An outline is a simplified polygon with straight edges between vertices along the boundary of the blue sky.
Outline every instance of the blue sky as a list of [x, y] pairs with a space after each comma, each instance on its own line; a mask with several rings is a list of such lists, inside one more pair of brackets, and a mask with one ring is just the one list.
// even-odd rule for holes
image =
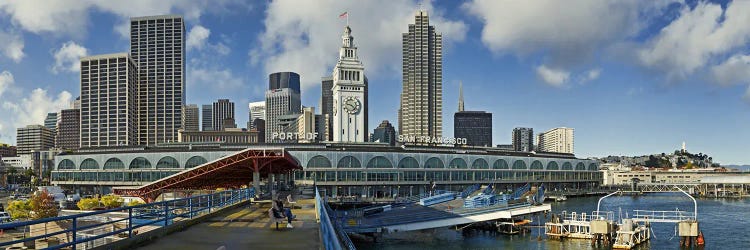
[[401, 86], [401, 34], [413, 20], [413, 12], [421, 7], [429, 11], [431, 21], [444, 36], [444, 129], [446, 137], [452, 135], [452, 117], [457, 108], [458, 81], [463, 81], [467, 110], [485, 110], [493, 113], [493, 144], [508, 144], [513, 126], [533, 127], [537, 133], [560, 125], [576, 128], [575, 149], [578, 156], [635, 155], [674, 151], [685, 140], [690, 151], [708, 153], [723, 164], [750, 163], [750, 131], [747, 127], [750, 113], [750, 2], [614, 1], [422, 1], [407, 0], [385, 1], [234, 1], [0, 1], [0, 142], [15, 143], [15, 127], [42, 122], [47, 113], [67, 106], [79, 93], [78, 60], [79, 56], [128, 51], [128, 17], [164, 14], [185, 15], [187, 38], [187, 103], [207, 104], [219, 98], [229, 98], [236, 103], [238, 124], [243, 127], [247, 119], [247, 102], [262, 100], [269, 72], [294, 71], [301, 74], [303, 83], [303, 106], [318, 106], [320, 95], [320, 77], [329, 75], [335, 62], [345, 21], [337, 16], [348, 10], [354, 36], [370, 82], [370, 128], [386, 118], [395, 124]]

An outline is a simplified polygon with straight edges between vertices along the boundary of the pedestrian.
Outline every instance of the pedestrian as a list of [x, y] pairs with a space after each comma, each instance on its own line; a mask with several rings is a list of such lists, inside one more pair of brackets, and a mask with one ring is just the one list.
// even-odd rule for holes
[[296, 218], [296, 217], [297, 216], [292, 214], [291, 209], [287, 208], [284, 207], [283, 203], [284, 202], [279, 199], [275, 199], [273, 203], [273, 208], [275, 212], [279, 212], [283, 214], [283, 216], [287, 218], [288, 224], [287, 223], [287, 228], [293, 228], [291, 221]]

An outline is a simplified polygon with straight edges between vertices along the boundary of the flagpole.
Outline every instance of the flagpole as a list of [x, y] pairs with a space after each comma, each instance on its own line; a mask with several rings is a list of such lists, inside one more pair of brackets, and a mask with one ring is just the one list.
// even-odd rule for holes
[[346, 14], [347, 12], [346, 16], [347, 26], [349, 26], [349, 15], [347, 10]]

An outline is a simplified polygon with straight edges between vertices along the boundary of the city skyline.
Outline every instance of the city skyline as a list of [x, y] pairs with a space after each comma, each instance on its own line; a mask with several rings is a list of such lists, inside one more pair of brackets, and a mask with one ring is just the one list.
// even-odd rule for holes
[[[742, 150], [748, 147], [750, 132], [741, 125], [750, 119], [750, 107], [743, 99], [748, 77], [736, 68], [750, 68], [747, 47], [750, 31], [729, 29], [738, 14], [749, 13], [747, 3], [646, 6], [637, 3], [627, 4], [613, 15], [593, 24], [582, 22], [561, 23], [563, 29], [575, 36], [544, 37], [545, 29], [510, 30], [484, 12], [501, 8], [477, 1], [466, 3], [423, 3], [436, 27], [444, 35], [443, 131], [452, 131], [458, 82], [463, 80], [468, 110], [482, 110], [494, 113], [499, 118], [493, 122], [493, 143], [509, 144], [511, 128], [522, 126], [544, 131], [556, 127], [575, 127], [577, 156], [636, 155], [671, 151], [687, 140], [690, 152], [704, 152], [724, 164], [750, 163], [750, 159]], [[400, 36], [413, 18], [417, 5], [413, 0], [385, 4], [383, 11], [369, 12], [376, 4], [369, 2], [356, 4], [338, 3], [323, 12], [311, 5], [305, 12], [295, 13], [285, 1], [243, 8], [207, 8], [199, 13], [203, 3], [193, 3], [162, 9], [147, 5], [127, 13], [110, 11], [100, 4], [83, 8], [84, 14], [74, 18], [57, 10], [41, 9], [42, 16], [30, 21], [14, 3], [0, 4], [0, 41], [7, 41], [0, 50], [0, 113], [5, 118], [0, 122], [0, 142], [14, 144], [15, 129], [30, 124], [42, 124], [46, 114], [65, 108], [78, 94], [79, 72], [74, 57], [128, 51], [128, 35], [117, 29], [131, 17], [151, 15], [193, 13], [186, 16], [186, 103], [204, 104], [219, 98], [227, 98], [239, 104], [236, 114], [247, 114], [246, 102], [263, 100], [268, 73], [279, 71], [299, 72], [302, 79], [302, 105], [317, 106], [320, 98], [320, 78], [334, 66], [330, 58], [344, 24], [337, 15], [347, 10], [354, 30], [374, 30], [373, 34], [357, 33], [363, 61], [368, 68], [372, 109], [369, 127], [374, 129], [382, 120], [397, 121], [398, 96], [392, 89], [401, 89]], [[716, 14], [729, 16], [706, 34], [693, 34], [703, 38], [719, 32], [739, 38], [740, 44], [722, 44], [720, 48], [691, 48], [690, 40], [674, 48], [665, 48], [663, 44], [682, 34], [676, 21], [690, 22], [686, 17]], [[584, 24], [599, 28], [623, 27], [631, 21], [642, 25], [626, 35], [589, 34], [574, 25]], [[515, 22], [531, 21], [519, 9], [532, 7], [507, 6]], [[58, 24], [45, 27], [31, 21], [71, 18], [70, 25]], [[632, 61], [611, 59], [622, 55], [624, 49], [641, 53]], [[642, 23], [629, 19], [633, 13], [649, 13], [652, 18]], [[377, 25], [370, 18], [392, 19], [393, 25]], [[594, 10], [612, 8], [606, 3], [589, 3]], [[244, 28], [230, 23], [248, 23], [249, 35], [241, 35]], [[553, 44], [568, 41], [573, 47], [562, 49]], [[575, 16], [601, 18], [598, 13], [581, 13]], [[244, 115], [236, 115], [238, 124], [245, 124]], [[292, 29], [300, 20], [312, 23]], [[545, 23], [553, 22], [560, 17], [551, 16]], [[308, 35], [307, 43], [299, 34]]]

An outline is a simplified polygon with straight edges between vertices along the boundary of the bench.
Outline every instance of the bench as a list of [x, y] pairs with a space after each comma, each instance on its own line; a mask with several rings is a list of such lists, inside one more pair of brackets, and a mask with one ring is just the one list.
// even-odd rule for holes
[[268, 211], [269, 217], [271, 222], [274, 223], [275, 221], [276, 230], [279, 230], [279, 223], [283, 223], [285, 222], [285, 218], [277, 218], [275, 217], [273, 212], [273, 208], [270, 208]]
[[294, 210], [296, 203], [297, 205], [297, 202], [292, 200], [292, 195], [290, 194], [285, 198], [287, 198], [287, 202], [292, 210], [293, 208]]

